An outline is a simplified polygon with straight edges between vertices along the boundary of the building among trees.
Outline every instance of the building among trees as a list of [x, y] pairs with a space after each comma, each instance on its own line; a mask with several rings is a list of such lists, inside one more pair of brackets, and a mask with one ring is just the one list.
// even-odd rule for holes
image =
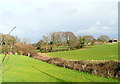
[[111, 43], [115, 43], [119, 41], [116, 39], [111, 39], [107, 42]]

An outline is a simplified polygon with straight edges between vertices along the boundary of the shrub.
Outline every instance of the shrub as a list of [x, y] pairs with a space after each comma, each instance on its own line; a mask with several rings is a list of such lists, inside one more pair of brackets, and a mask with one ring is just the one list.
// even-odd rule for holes
[[34, 47], [33, 46], [29, 44], [18, 43], [16, 44], [15, 44], [13, 48], [12, 53], [16, 53], [16, 52], [21, 55], [26, 55], [27, 57], [28, 53], [32, 54], [30, 55], [31, 57], [38, 54], [36, 53], [38, 52], [34, 51]]
[[32, 50], [30, 52], [29, 50], [30, 56], [30, 57], [34, 57], [38, 55], [38, 53], [36, 51]]

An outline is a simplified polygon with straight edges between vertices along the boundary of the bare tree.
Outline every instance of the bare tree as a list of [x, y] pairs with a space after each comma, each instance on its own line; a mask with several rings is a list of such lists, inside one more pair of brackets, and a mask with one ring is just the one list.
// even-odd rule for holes
[[38, 48], [36, 49], [42, 49], [43, 45], [44, 47], [44, 42], [45, 41], [41, 40], [39, 41], [34, 45]]
[[110, 38], [106, 35], [102, 35], [100, 36], [99, 36], [97, 40], [101, 42], [108, 42]]
[[53, 49], [52, 47], [51, 49], [51, 45], [53, 48], [53, 44], [54, 44], [55, 48], [54, 48], [56, 51], [56, 47], [58, 51], [58, 47], [62, 45], [64, 46], [68, 46], [68, 50], [76, 48], [78, 46], [79, 42], [78, 38], [73, 34], [75, 33], [69, 32], [53, 32], [51, 33], [47, 34], [49, 35], [44, 35], [43, 38], [43, 42], [46, 43], [47, 46], [49, 43], [50, 46], [49, 45], [50, 49], [49, 47], [50, 51], [52, 49], [53, 50]]
[[[7, 62], [10, 57], [9, 55], [7, 58], [7, 52], [3, 53], [5, 54], [0, 64], [0, 69], [2, 69], [2, 66]], [[0, 42], [1, 40], [0, 44], [1, 43], [0, 45], [2, 46], [6, 43], [8, 43], [10, 42], [6, 42], [9, 41], [7, 39], [9, 38], [4, 37], [3, 39], [2, 36]], [[0, 76], [5, 73], [5, 71], [6, 71], [12, 66], [8, 67], [8, 68], [0, 74]], [[11, 33], [16, 27], [15, 27], [7, 34], [10, 35]], [[14, 44], [14, 43], [13, 42], [13, 44]], [[11, 45], [12, 44], [10, 44], [10, 45]], [[11, 47], [10, 46], [10, 48], [11, 48]], [[11, 49], [10, 50], [11, 52]]]
[[90, 45], [94, 44], [95, 38], [94, 37], [90, 35], [85, 35], [87, 36], [83, 36], [83, 37], [85, 41], [86, 45]]
[[30, 39], [26, 37], [27, 38], [23, 38], [22, 42], [25, 44], [28, 44], [30, 41]]
[[73, 49], [76, 48], [79, 43], [79, 42], [78, 38], [73, 34], [75, 33], [69, 32], [64, 32], [65, 36], [64, 38], [65, 38], [67, 45], [68, 43], [69, 49]]

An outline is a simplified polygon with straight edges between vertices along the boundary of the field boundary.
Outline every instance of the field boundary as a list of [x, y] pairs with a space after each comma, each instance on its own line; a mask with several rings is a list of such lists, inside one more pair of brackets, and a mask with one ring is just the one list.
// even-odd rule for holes
[[106, 60], [90, 60], [92, 61], [88, 60], [84, 61], [82, 60], [78, 61], [68, 60], [61, 59], [63, 58], [50, 57], [42, 53], [39, 53], [39, 55], [35, 57], [34, 58], [38, 60], [40, 60], [44, 62], [48, 62], [47, 63], [56, 65], [60, 67], [68, 68], [74, 70], [80, 71], [88, 73], [95, 75], [96, 75], [108, 78], [112, 78], [119, 79], [120, 81], [120, 61], [116, 60], [112, 61]]

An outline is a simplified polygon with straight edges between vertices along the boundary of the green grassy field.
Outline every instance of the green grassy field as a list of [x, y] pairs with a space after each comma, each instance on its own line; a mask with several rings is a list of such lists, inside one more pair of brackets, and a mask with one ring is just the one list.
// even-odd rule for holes
[[[68, 50], [68, 46], [57, 46], [59, 47], [54, 46], [53, 49], [53, 51], [60, 50], [58, 51], [63, 51]], [[35, 49], [35, 51], [39, 52], [43, 52], [44, 50], [43, 51]]]
[[[40, 61], [37, 60], [29, 57], [16, 55], [15, 57], [15, 55], [11, 55], [10, 58], [3, 67], [2, 71], [4, 72], [5, 70], [5, 72], [2, 76], [2, 81], [5, 82], [118, 82], [118, 80], [114, 79], [109, 79], [102, 77], [96, 76], [89, 74], [77, 71], [72, 70], [65, 68], [60, 67], [50, 64]], [[7, 70], [6, 70], [9, 66], [10, 68]]]
[[90, 46], [90, 48], [86, 49], [73, 50], [69, 51], [60, 52], [46, 53], [48, 55], [54, 57], [59, 57], [65, 59], [81, 60], [117, 60], [118, 58], [118, 44], [116, 43], [112, 44], [108, 44], [102, 45]]

